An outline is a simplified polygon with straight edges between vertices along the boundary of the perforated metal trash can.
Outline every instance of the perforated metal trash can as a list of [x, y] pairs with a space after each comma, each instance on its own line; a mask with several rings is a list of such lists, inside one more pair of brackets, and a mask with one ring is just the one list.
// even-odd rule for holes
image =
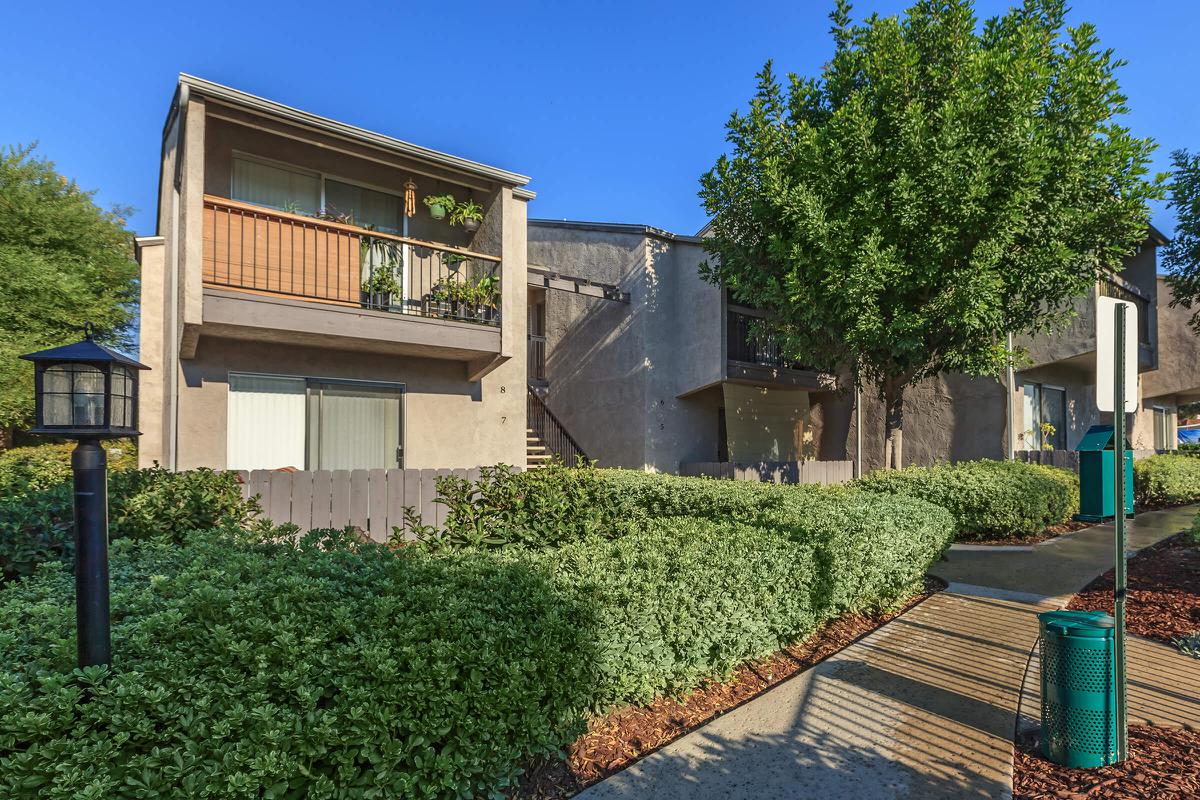
[[1116, 762], [1116, 703], [1113, 661], [1115, 653], [1114, 619], [1104, 612], [1057, 611], [1040, 614], [1041, 642], [1041, 660], [1042, 726], [1040, 739], [1042, 752], [1051, 761], [1068, 767], [1085, 768], [1104, 766]]

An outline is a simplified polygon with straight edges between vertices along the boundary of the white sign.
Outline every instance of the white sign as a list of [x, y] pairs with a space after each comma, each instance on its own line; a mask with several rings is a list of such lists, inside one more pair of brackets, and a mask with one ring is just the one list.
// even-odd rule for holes
[[1137, 362], [1138, 348], [1138, 309], [1134, 303], [1100, 295], [1097, 299], [1096, 312], [1096, 403], [1100, 411], [1113, 412], [1115, 404], [1115, 392], [1116, 316], [1118, 306], [1125, 306], [1124, 412], [1136, 413], [1138, 404], [1137, 396], [1138, 378]]

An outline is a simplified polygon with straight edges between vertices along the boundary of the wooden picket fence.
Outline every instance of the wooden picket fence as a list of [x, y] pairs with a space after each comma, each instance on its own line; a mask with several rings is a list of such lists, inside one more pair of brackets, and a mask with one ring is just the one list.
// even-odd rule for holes
[[413, 506], [420, 514], [424, 523], [440, 526], [445, 522], [446, 506], [433, 502], [437, 497], [436, 480], [439, 476], [453, 475], [475, 481], [480, 477], [480, 469], [380, 469], [364, 470], [276, 471], [260, 470], [239, 472], [244, 497], [259, 496], [264, 517], [277, 524], [292, 523], [302, 529], [356, 527], [377, 541], [385, 541], [391, 536], [393, 528], [400, 528], [412, 539], [405, 522], [403, 508]]
[[727, 462], [702, 462], [680, 463], [680, 475], [698, 477], [710, 477], [719, 479], [791, 484], [831, 484], [847, 482], [853, 479], [853, 462], [848, 460], [831, 461], [760, 462], [747, 464]]

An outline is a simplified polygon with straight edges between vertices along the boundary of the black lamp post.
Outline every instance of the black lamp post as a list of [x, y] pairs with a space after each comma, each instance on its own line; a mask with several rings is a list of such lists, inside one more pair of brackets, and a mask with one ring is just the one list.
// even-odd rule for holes
[[74, 439], [78, 442], [73, 454], [76, 569], [77, 639], [78, 661], [80, 667], [110, 663], [108, 544], [106, 455], [100, 439], [139, 436], [137, 428], [137, 372], [148, 367], [93, 341], [91, 325], [86, 326], [84, 341], [21, 356], [35, 364], [35, 394], [36, 424], [30, 433]]

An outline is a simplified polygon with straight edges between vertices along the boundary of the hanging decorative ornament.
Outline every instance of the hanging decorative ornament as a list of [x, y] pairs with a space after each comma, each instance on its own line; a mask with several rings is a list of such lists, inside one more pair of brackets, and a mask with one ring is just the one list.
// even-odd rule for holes
[[405, 215], [410, 218], [415, 216], [416, 212], [416, 193], [417, 185], [410, 177], [404, 184]]

